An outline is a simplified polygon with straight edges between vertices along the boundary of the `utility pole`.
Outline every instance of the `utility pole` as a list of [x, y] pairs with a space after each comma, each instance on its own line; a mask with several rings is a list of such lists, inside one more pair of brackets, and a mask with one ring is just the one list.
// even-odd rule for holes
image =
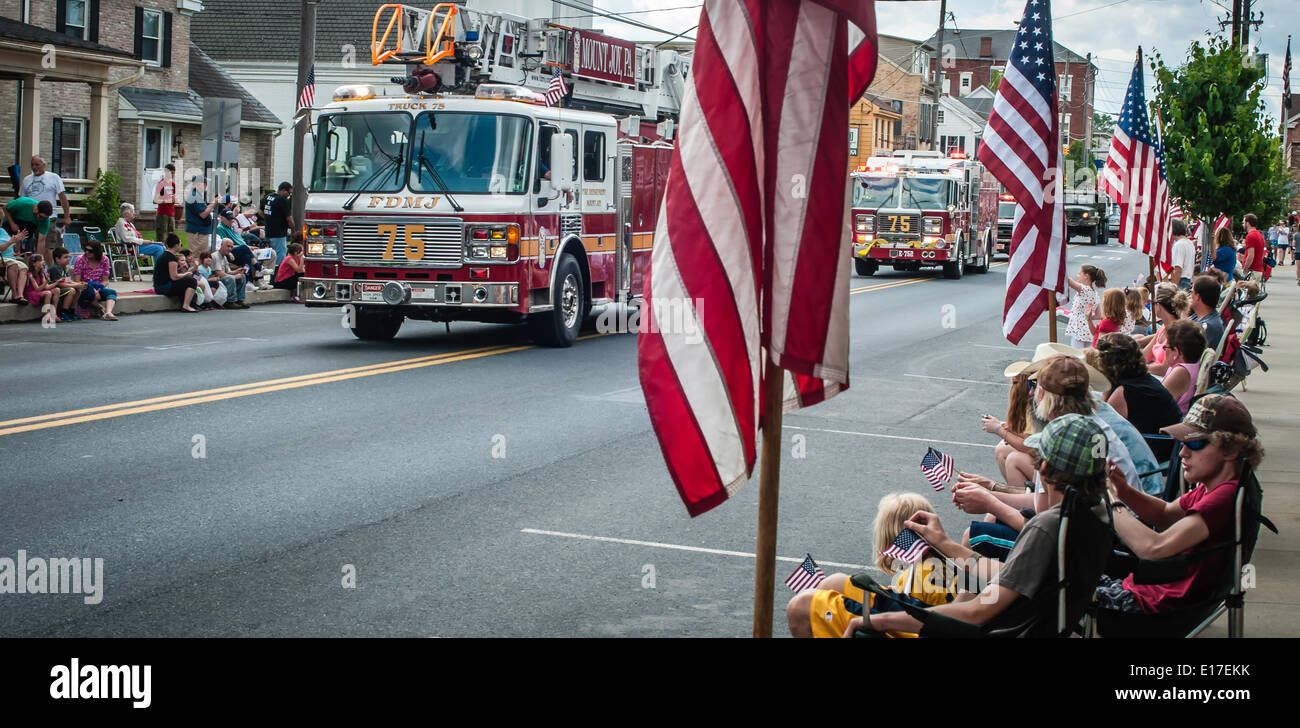
[[1234, 48], [1239, 48], [1241, 44], [1241, 15], [1243, 0], [1233, 0], [1233, 4], [1231, 18], [1231, 24], [1232, 30], [1231, 32], [1232, 44]]
[[941, 0], [941, 4], [937, 38], [937, 50], [934, 97], [934, 105], [931, 116], [932, 129], [932, 148], [943, 150], [939, 146], [938, 124], [937, 119], [942, 89], [942, 79], [944, 56], [945, 22], [947, 13], [946, 8], [946, 0]]
[[[300, 230], [303, 226], [307, 196], [306, 186], [303, 177], [306, 135], [310, 129], [311, 117], [310, 111], [298, 110], [298, 115], [295, 120], [292, 180], [293, 187], [292, 200], [292, 215], [295, 224]], [[300, 42], [295, 103], [295, 107], [306, 83], [308, 74], [314, 63], [314, 37], [317, 6], [320, 0], [302, 0], [300, 27]]]

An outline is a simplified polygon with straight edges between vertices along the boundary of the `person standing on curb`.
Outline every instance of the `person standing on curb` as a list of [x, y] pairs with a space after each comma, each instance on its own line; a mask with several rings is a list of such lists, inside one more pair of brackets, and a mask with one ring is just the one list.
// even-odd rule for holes
[[1181, 289], [1190, 290], [1192, 286], [1192, 278], [1195, 273], [1196, 262], [1194, 245], [1187, 235], [1186, 223], [1180, 218], [1174, 218], [1171, 222], [1171, 229], [1173, 238], [1172, 249], [1172, 264], [1169, 281], [1175, 284]]
[[190, 179], [191, 185], [185, 205], [185, 225], [188, 248], [195, 256], [210, 250], [210, 239], [213, 231], [214, 211], [219, 201], [215, 195], [210, 202], [204, 203], [206, 184], [200, 176], [195, 175]]
[[296, 227], [290, 204], [290, 194], [294, 191], [291, 182], [285, 181], [280, 183], [276, 193], [265, 195], [262, 206], [262, 213], [265, 218], [265, 230], [266, 240], [276, 252], [276, 266], [283, 262], [287, 254], [287, 244], [290, 230]]
[[1252, 212], [1244, 216], [1244, 224], [1247, 231], [1245, 242], [1245, 256], [1243, 267], [1248, 280], [1259, 282], [1262, 291], [1264, 286], [1263, 278], [1267, 248], [1263, 235], [1257, 228], [1257, 218]]
[[[47, 170], [46, 162], [39, 156], [34, 156], [31, 161], [32, 173], [23, 178], [20, 185], [20, 196], [46, 202], [54, 209], [62, 209], [63, 222], [60, 227], [52, 218], [48, 230], [43, 232], [37, 248], [42, 253], [61, 244], [61, 235], [71, 223], [70, 206], [63, 181], [60, 176]], [[52, 247], [51, 240], [56, 243]]]
[[176, 203], [175, 186], [175, 164], [168, 163], [165, 167], [164, 175], [155, 186], [153, 200], [156, 206], [155, 221], [155, 240], [160, 246], [169, 233], [175, 232]]

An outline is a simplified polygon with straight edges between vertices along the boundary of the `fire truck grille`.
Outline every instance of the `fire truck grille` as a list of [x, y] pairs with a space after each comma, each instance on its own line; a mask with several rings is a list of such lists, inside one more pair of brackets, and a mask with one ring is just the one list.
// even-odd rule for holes
[[464, 225], [462, 220], [449, 218], [420, 222], [399, 218], [388, 220], [345, 221], [341, 234], [342, 260], [345, 264], [384, 265], [427, 267], [459, 267], [463, 262]]
[[894, 213], [885, 213], [876, 214], [876, 225], [877, 235], [884, 238], [919, 239], [921, 232], [921, 218], [920, 214]]
[[1000, 223], [998, 226], [998, 231], [999, 237], [1005, 238], [1009, 238], [1012, 236], [1013, 228], [1013, 224], [1007, 223]]

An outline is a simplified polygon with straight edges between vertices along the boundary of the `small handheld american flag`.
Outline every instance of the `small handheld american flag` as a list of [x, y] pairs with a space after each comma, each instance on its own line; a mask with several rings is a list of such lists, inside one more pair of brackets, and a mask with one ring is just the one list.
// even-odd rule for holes
[[785, 580], [785, 584], [793, 591], [798, 592], [806, 588], [817, 586], [825, 578], [825, 574], [808, 553], [805, 559], [793, 573]]
[[563, 79], [557, 67], [548, 86], [546, 94], [546, 102], [547, 106], [558, 106], [561, 102], [568, 91]]
[[916, 563], [930, 547], [926, 541], [913, 531], [909, 529], [903, 529], [891, 545], [882, 554], [911, 564]]
[[921, 469], [925, 477], [938, 492], [944, 490], [948, 482], [952, 478], [954, 471], [954, 463], [951, 457], [930, 447], [921, 462]]

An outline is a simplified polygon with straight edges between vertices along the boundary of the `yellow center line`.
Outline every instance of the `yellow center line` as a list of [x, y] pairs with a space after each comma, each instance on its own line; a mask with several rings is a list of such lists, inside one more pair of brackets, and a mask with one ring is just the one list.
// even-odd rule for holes
[[0, 429], [1, 436], [119, 417], [279, 391], [402, 371], [514, 352], [535, 348], [532, 344], [510, 347], [502, 347], [473, 350], [439, 358], [421, 358], [392, 362], [385, 368], [367, 368], [360, 372], [356, 368], [322, 373], [310, 379], [286, 380], [273, 380], [260, 386], [219, 393], [208, 392], [195, 396], [179, 395], [186, 398], [140, 406], [134, 406], [110, 411], [71, 417]]
[[[441, 359], [475, 353], [492, 351], [503, 347], [484, 347], [480, 348], [438, 354], [361, 366], [236, 385], [226, 386], [203, 391], [207, 394], [221, 394], [245, 389], [293, 382], [313, 380], [348, 373], [378, 370], [404, 364], [412, 364], [424, 362], [436, 362]], [[18, 425], [47, 419], [68, 417], [105, 411], [120, 408], [147, 405], [195, 396], [196, 392], [187, 392], [133, 401], [117, 403], [4, 421], [0, 421], [0, 427]]]

